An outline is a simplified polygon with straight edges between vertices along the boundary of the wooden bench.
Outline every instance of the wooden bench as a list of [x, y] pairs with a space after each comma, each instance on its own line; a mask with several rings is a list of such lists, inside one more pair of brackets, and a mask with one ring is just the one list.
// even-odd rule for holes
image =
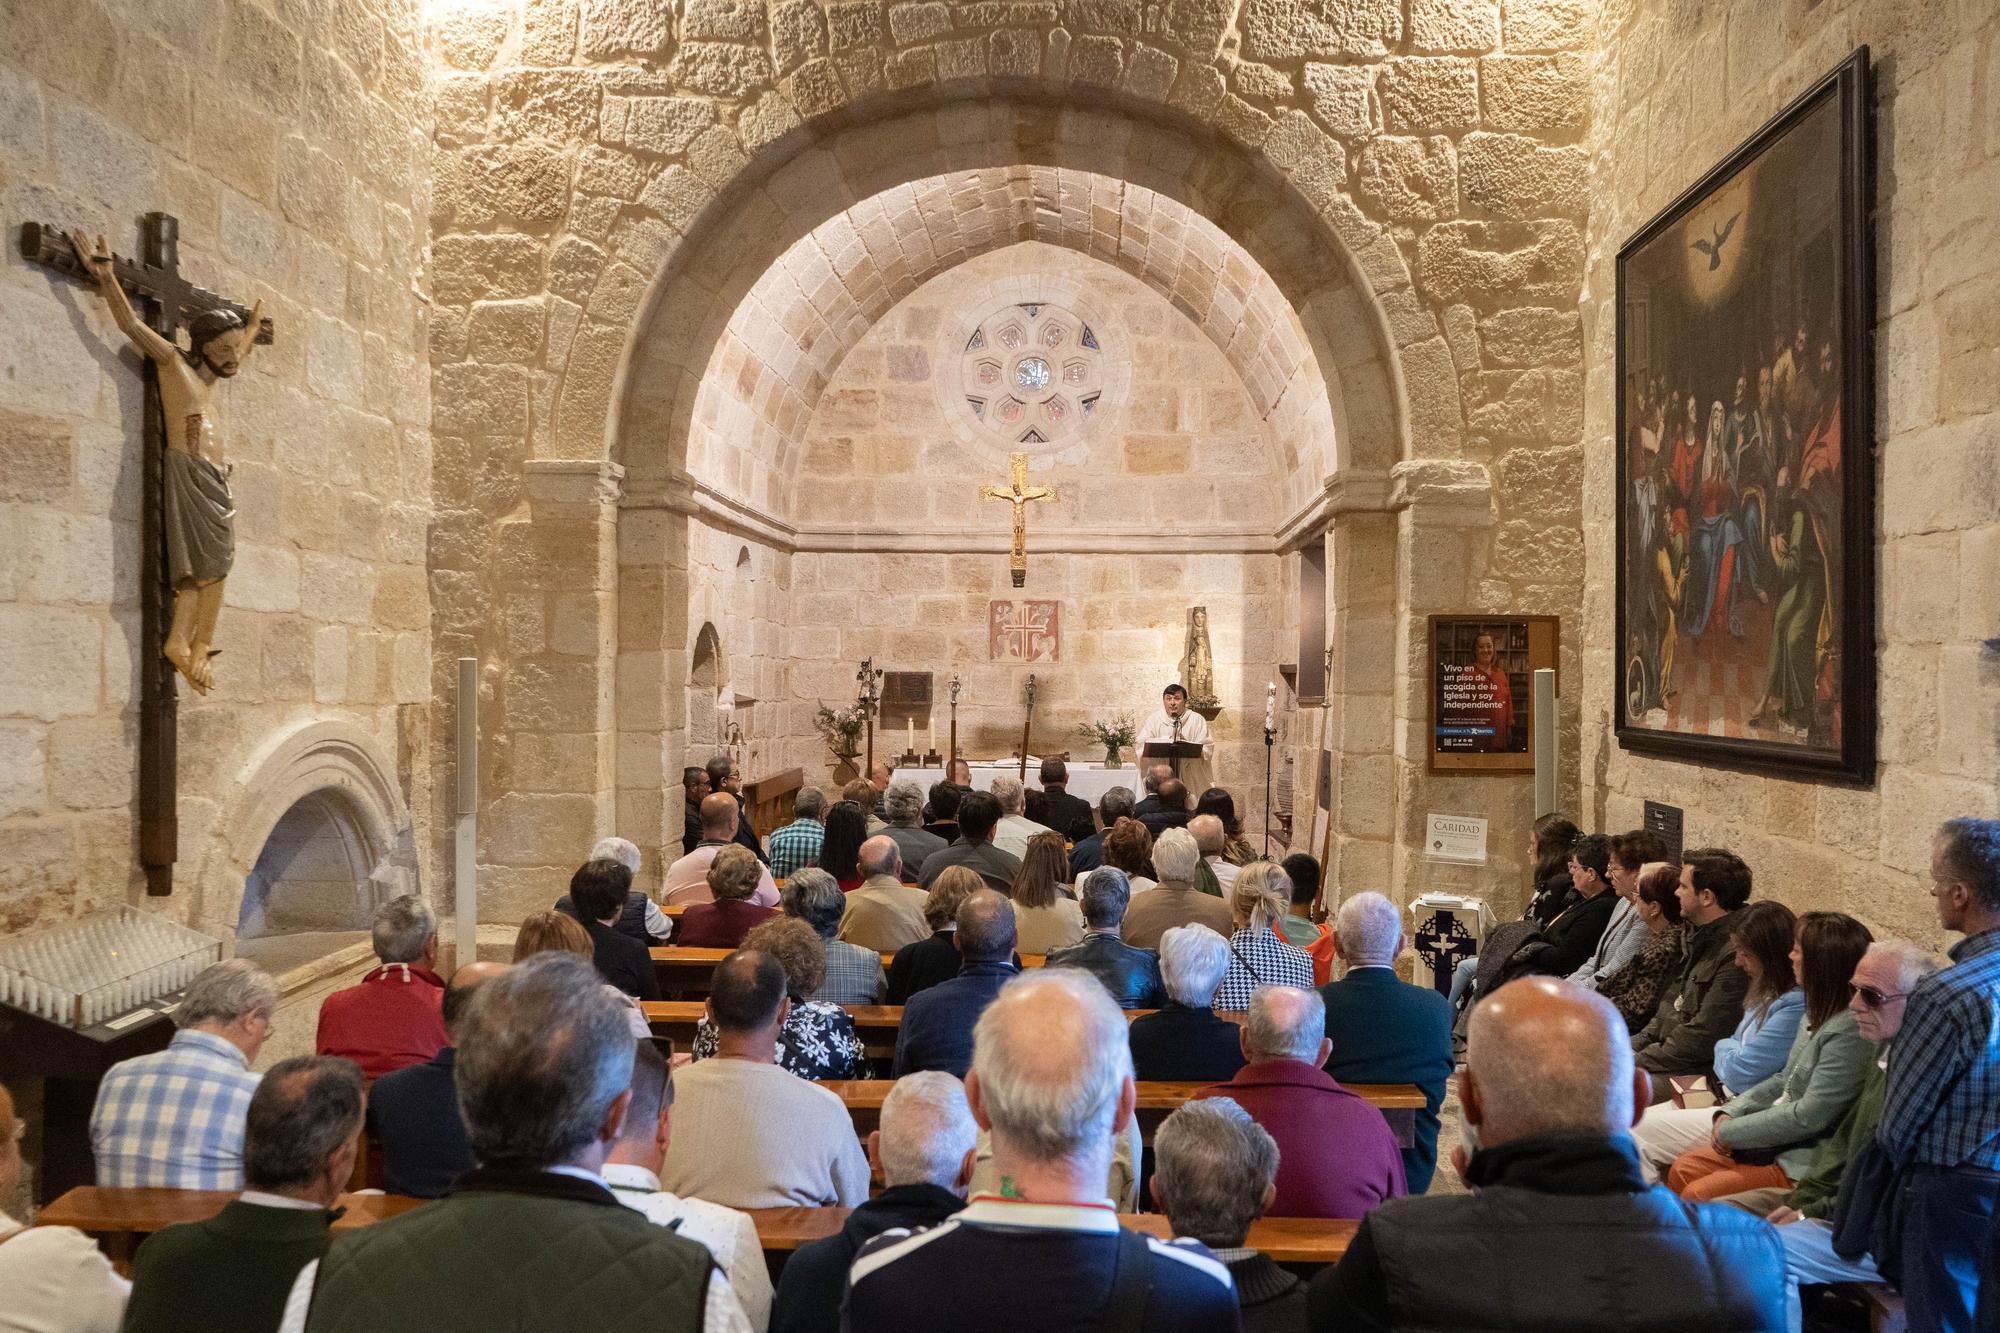
[[[213, 1216], [237, 1196], [233, 1192], [156, 1189], [111, 1189], [91, 1186], [72, 1189], [41, 1210], [36, 1225], [71, 1226], [95, 1236], [121, 1272], [129, 1272], [130, 1256], [143, 1238], [170, 1225], [201, 1221]], [[1265, 1218], [1253, 1224], [1247, 1243], [1279, 1262], [1309, 1264], [1336, 1263], [1344, 1253], [1359, 1223], [1352, 1220]], [[749, 1209], [766, 1256], [781, 1256], [803, 1244], [837, 1233], [851, 1211], [843, 1207]], [[390, 1195], [346, 1194], [339, 1201], [347, 1211], [334, 1225], [335, 1231], [369, 1226], [422, 1206], [425, 1200]], [[1171, 1235], [1165, 1216], [1157, 1214], [1120, 1214], [1123, 1225], [1164, 1239]]]

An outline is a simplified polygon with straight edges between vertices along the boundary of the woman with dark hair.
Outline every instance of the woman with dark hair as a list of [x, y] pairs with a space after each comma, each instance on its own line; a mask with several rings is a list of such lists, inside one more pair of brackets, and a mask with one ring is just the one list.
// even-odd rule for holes
[[1856, 1016], [1847, 1006], [1850, 979], [1873, 938], [1863, 924], [1841, 913], [1813, 912], [1800, 918], [1789, 962], [1803, 984], [1805, 1016], [1782, 1069], [1724, 1103], [1714, 1116], [1710, 1143], [1681, 1152], [1667, 1173], [1668, 1185], [1684, 1198], [1704, 1202], [1762, 1187], [1789, 1191], [1806, 1170], [1814, 1145], [1839, 1122], [1858, 1095], [1877, 1051], [1858, 1030]]
[[1565, 816], [1553, 812], [1539, 817], [1532, 825], [1530, 851], [1534, 866], [1531, 901], [1523, 919], [1533, 919], [1545, 927], [1576, 897], [1568, 868], [1571, 851], [1581, 834], [1580, 829]]
[[1227, 790], [1212, 786], [1201, 793], [1195, 811], [1196, 815], [1208, 814], [1216, 816], [1222, 822], [1225, 838], [1222, 856], [1226, 863], [1240, 867], [1258, 859], [1255, 851], [1242, 836], [1240, 823], [1233, 798]]
[[1650, 1022], [1668, 985], [1678, 977], [1683, 964], [1687, 931], [1682, 921], [1678, 892], [1680, 868], [1662, 860], [1642, 865], [1633, 907], [1647, 935], [1639, 953], [1596, 985], [1597, 992], [1617, 1007], [1631, 1031], [1636, 1033]]
[[1052, 831], [1034, 835], [1029, 841], [1021, 867], [1010, 890], [1015, 912], [1018, 951], [1023, 954], [1043, 954], [1080, 943], [1085, 929], [1078, 901], [1066, 894], [1060, 882], [1068, 870], [1068, 858], [1062, 835]]
[[1793, 972], [1792, 950], [1798, 920], [1788, 907], [1775, 901], [1763, 900], [1747, 904], [1731, 917], [1730, 937], [1735, 962], [1748, 979], [1743, 1016], [1732, 1036], [1716, 1042], [1712, 1066], [1723, 1087], [1733, 1094], [1749, 1088], [1782, 1069], [1804, 1014], [1805, 1000]]
[[1106, 831], [1102, 841], [1102, 864], [1124, 871], [1130, 883], [1130, 892], [1135, 897], [1140, 893], [1157, 887], [1157, 881], [1149, 876], [1153, 837], [1146, 825], [1131, 817], [1120, 817], [1110, 830]]
[[821, 849], [816, 864], [834, 876], [842, 893], [851, 892], [860, 886], [864, 879], [858, 867], [858, 855], [861, 845], [867, 838], [867, 812], [860, 804], [844, 800], [835, 804], [828, 812]]

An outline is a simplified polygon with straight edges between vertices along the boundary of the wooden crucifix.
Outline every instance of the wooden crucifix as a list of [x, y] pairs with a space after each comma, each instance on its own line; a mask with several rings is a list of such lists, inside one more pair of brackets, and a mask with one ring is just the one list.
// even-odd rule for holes
[[1013, 528], [1010, 567], [1013, 587], [1025, 586], [1026, 566], [1026, 505], [1034, 501], [1059, 499], [1059, 488], [1054, 486], [1028, 487], [1027, 482], [1027, 454], [1020, 452], [1010, 454], [1011, 474], [1011, 489], [992, 485], [982, 485], [980, 494], [982, 500], [1006, 500], [1013, 504]]
[[[141, 612], [139, 759], [139, 852], [150, 895], [170, 895], [177, 852], [177, 672], [204, 694], [212, 683], [213, 634], [233, 553], [233, 511], [214, 418], [215, 385], [238, 372], [254, 344], [270, 344], [275, 335], [259, 304], [249, 309], [191, 284], [178, 269], [178, 219], [155, 211], [141, 218], [142, 257], [138, 262], [111, 254], [103, 242], [41, 223], [23, 225], [21, 251], [32, 262], [99, 287], [122, 331], [142, 354], [144, 394], [142, 415]], [[175, 337], [185, 324], [192, 344], [183, 351]], [[143, 319], [127, 297], [138, 300]]]

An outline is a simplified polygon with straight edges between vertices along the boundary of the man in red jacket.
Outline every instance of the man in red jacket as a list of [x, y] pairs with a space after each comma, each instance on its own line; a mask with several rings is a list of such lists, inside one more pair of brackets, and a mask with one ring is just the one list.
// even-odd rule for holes
[[330, 994], [322, 1004], [316, 1040], [316, 1053], [354, 1060], [369, 1079], [432, 1059], [448, 1042], [442, 1014], [444, 982], [434, 970], [438, 942], [434, 914], [421, 896], [403, 895], [384, 904], [377, 910], [372, 929], [372, 944], [381, 965], [366, 974], [358, 985]]
[[1281, 1152], [1274, 1197], [1264, 1212], [1272, 1217], [1360, 1218], [1385, 1199], [1406, 1194], [1406, 1178], [1400, 1149], [1379, 1108], [1341, 1086], [1321, 1069], [1332, 1049], [1325, 1035], [1325, 1007], [1318, 992], [1274, 985], [1253, 993], [1240, 1038], [1247, 1063], [1230, 1082], [1204, 1088], [1197, 1097], [1231, 1097], [1275, 1139]]

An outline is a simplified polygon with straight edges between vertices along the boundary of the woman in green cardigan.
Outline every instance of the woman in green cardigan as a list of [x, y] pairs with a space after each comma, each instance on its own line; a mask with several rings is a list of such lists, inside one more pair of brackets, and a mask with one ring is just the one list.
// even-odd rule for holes
[[1841, 1119], [1860, 1092], [1875, 1053], [1874, 1045], [1861, 1034], [1846, 1003], [1854, 968], [1873, 940], [1865, 926], [1845, 914], [1813, 911], [1800, 918], [1790, 959], [1805, 992], [1806, 1012], [1783, 1069], [1732, 1098], [1717, 1110], [1710, 1144], [1681, 1153], [1667, 1173], [1667, 1184], [1686, 1199], [1703, 1202], [1758, 1188], [1788, 1188], [1805, 1171], [1815, 1144]]

